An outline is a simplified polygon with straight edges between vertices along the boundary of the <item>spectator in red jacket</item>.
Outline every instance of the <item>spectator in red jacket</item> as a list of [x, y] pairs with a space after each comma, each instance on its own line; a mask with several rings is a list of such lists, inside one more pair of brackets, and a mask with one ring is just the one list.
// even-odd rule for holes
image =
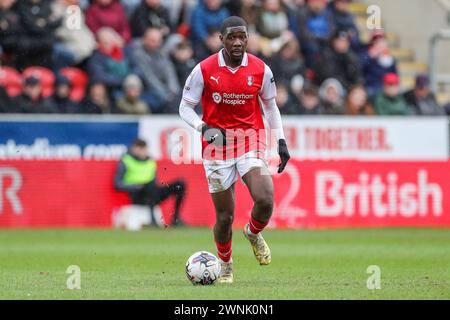
[[115, 0], [94, 0], [92, 4], [87, 8], [86, 13], [86, 24], [95, 35], [99, 29], [103, 27], [109, 27], [113, 29], [128, 43], [131, 39], [131, 34], [130, 29], [125, 11], [122, 5], [119, 1]]

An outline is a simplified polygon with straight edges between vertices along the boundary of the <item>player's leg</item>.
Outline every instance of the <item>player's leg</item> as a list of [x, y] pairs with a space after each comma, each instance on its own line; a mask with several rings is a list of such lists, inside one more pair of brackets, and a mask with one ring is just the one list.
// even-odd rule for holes
[[221, 270], [218, 281], [221, 283], [233, 283], [232, 238], [232, 226], [234, 218], [234, 183], [229, 189], [219, 192], [211, 194], [215, 209], [216, 215], [216, 222], [213, 229], [214, 237], [218, 256], [221, 262]]
[[234, 186], [237, 179], [237, 173], [234, 160], [231, 161], [223, 160], [210, 161], [204, 160], [204, 165], [206, 174], [208, 181], [209, 192], [210, 192], [215, 209], [216, 215], [216, 222], [213, 231], [218, 256], [222, 266], [218, 281], [222, 283], [233, 283], [232, 256], [232, 225], [234, 217]]
[[273, 182], [265, 163], [262, 159], [247, 159], [239, 165], [243, 169], [239, 170], [246, 173], [241, 176], [248, 189], [254, 202], [249, 222], [244, 229], [244, 236], [250, 241], [255, 257], [260, 264], [261, 265], [268, 265], [271, 261], [271, 252], [269, 247], [260, 232], [268, 225], [273, 209]]

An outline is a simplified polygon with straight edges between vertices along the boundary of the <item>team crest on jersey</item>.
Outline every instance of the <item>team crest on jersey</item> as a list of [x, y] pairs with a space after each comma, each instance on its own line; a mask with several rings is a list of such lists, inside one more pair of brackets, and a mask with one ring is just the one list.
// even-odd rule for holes
[[247, 76], [247, 82], [248, 86], [252, 86], [253, 84], [253, 80], [254, 80], [253, 76]]
[[214, 92], [212, 95], [213, 101], [217, 104], [219, 104], [222, 100], [222, 95], [221, 97], [220, 93]]

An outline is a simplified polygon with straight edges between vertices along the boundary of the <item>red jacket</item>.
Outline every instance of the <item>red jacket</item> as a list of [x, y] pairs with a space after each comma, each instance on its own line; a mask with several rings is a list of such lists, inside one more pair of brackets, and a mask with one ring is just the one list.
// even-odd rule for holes
[[86, 24], [91, 30], [94, 34], [102, 27], [110, 27], [120, 34], [125, 41], [125, 42], [129, 42], [131, 39], [131, 35], [129, 26], [126, 14], [122, 5], [119, 1], [115, 0], [108, 6], [102, 6], [96, 3], [91, 4], [86, 11]]

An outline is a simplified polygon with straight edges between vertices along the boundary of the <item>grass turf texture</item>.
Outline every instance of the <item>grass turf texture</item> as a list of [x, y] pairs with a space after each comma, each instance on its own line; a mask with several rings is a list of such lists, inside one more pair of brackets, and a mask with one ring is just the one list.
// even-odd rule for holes
[[[257, 264], [250, 247], [240, 230], [235, 230], [233, 248], [235, 267], [235, 283], [231, 285], [193, 286], [185, 279], [184, 268], [187, 259], [194, 251], [207, 250], [215, 253], [211, 230], [200, 228], [187, 229], [145, 230], [135, 233], [111, 230], [0, 230], [0, 299], [414, 299], [450, 299], [450, 230], [428, 229], [389, 229], [294, 231], [269, 230], [265, 232], [265, 237], [271, 247], [273, 257], [271, 265], [262, 267]], [[81, 269], [81, 290], [69, 290], [66, 286], [67, 277], [66, 270], [69, 265], [78, 265]], [[368, 265], [378, 265], [381, 269], [381, 290], [368, 290], [365, 283], [370, 275], [366, 272]]]

